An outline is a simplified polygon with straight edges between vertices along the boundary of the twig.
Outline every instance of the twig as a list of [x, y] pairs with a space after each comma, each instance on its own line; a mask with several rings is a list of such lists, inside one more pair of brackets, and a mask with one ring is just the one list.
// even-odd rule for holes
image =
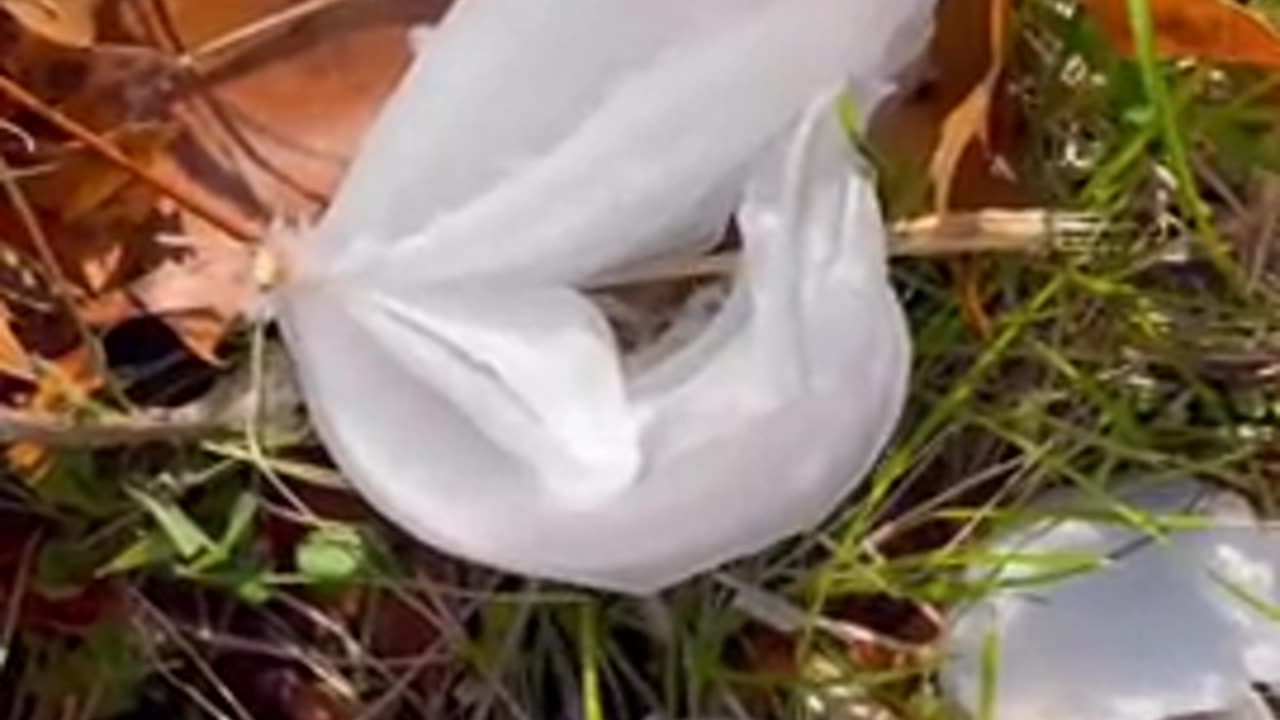
[[[216, 631], [206, 626], [174, 621], [174, 626], [189, 636], [193, 641], [213, 649], [260, 656], [277, 660], [310, 665], [320, 663], [337, 668], [363, 667], [366, 663], [363, 659], [322, 656], [307, 647], [279, 638], [260, 639]], [[415, 667], [422, 663], [421, 654], [379, 658], [377, 660], [389, 670]], [[448, 656], [437, 650], [429, 654], [428, 664], [441, 662]]]
[[280, 31], [297, 22], [351, 0], [307, 0], [306, 2], [287, 8], [234, 29], [186, 52], [177, 59], [183, 67], [194, 68], [223, 53], [249, 42], [260, 41], [264, 36]]
[[[36, 250], [44, 271], [52, 281], [53, 289], [59, 300], [67, 309], [75, 309], [76, 295], [74, 288], [63, 271], [47, 235], [41, 225], [34, 209], [18, 183], [17, 178], [7, 160], [0, 154], [0, 182], [3, 186], [5, 196], [13, 206], [29, 239]], [[81, 332], [85, 332], [82, 322], [77, 318], [81, 325]]]
[[[260, 433], [266, 428], [291, 427], [298, 416], [301, 400], [294, 389], [291, 372], [282, 350], [255, 359], [256, 376], [251, 377], [242, 369], [224, 379], [207, 394], [192, 402], [175, 408], [133, 410], [125, 413], [99, 408], [95, 414], [59, 414], [0, 407], [0, 444], [27, 441], [51, 447], [72, 448], [96, 448], [140, 445], [157, 442], [204, 441], [203, 447], [217, 455], [241, 462], [255, 462], [255, 456], [248, 452], [211, 442], [219, 435], [232, 436], [243, 431], [257, 405], [256, 431]], [[343, 487], [336, 479], [301, 463], [267, 459], [277, 472], [329, 487]], [[260, 405], [265, 384], [272, 390], [270, 407]]]
[[180, 411], [141, 412], [126, 416], [109, 417], [88, 423], [81, 423], [67, 417], [22, 411], [9, 408], [0, 408], [0, 443], [33, 442], [54, 448], [96, 448], [138, 445], [156, 442], [188, 440], [233, 430], [231, 423], [212, 417], [201, 417], [197, 413]]
[[224, 211], [183, 188], [174, 185], [153, 171], [134, 162], [122, 151], [90, 129], [46, 103], [9, 77], [0, 75], [0, 94], [38, 116], [96, 153], [113, 165], [169, 198], [180, 206], [238, 241], [249, 243], [257, 243], [263, 235], [262, 229], [247, 223], [241, 218]]
[[936, 257], [985, 253], [1030, 253], [1065, 250], [1098, 236], [1103, 228], [1101, 221], [1089, 214], [1041, 209], [1010, 210], [1000, 209], [987, 209], [979, 211], [926, 216], [900, 221], [893, 225], [890, 252], [898, 257]]
[[1256, 203], [1260, 208], [1261, 217], [1260, 226], [1256, 233], [1257, 238], [1248, 267], [1248, 279], [1251, 287], [1256, 287], [1261, 280], [1268, 264], [1278, 227], [1280, 227], [1280, 183], [1272, 176], [1268, 175], [1261, 182], [1260, 197]]
[[[892, 228], [890, 251], [895, 257], [939, 258], [973, 254], [1006, 253], [1030, 254], [1064, 250], [1098, 235], [1102, 228], [1102, 223], [1090, 216], [1077, 213], [1060, 213], [1043, 209], [1021, 210], [988, 210], [927, 216], [898, 222]], [[739, 252], [731, 251], [697, 258], [655, 262], [600, 278], [591, 286], [599, 288], [659, 281], [732, 275], [739, 262]]]
[[[756, 621], [784, 634], [796, 634], [808, 625], [847, 645], [864, 644], [883, 648], [893, 652], [916, 656], [929, 652], [936, 646], [936, 639], [926, 642], [910, 642], [898, 639], [876, 630], [847, 620], [837, 620], [821, 615], [813, 617], [787, 599], [745, 582], [726, 572], [718, 572], [713, 575], [717, 582], [734, 592], [734, 607]], [[936, 620], [934, 615], [921, 604], [916, 608], [932, 621]]]
[[387, 690], [366, 704], [364, 709], [354, 720], [370, 720], [381, 716], [398, 700], [403, 697], [413, 697], [412, 686], [432, 664], [439, 662], [439, 655], [430, 650], [426, 650], [420, 654], [413, 664], [402, 673]]
[[[350, 487], [342, 478], [341, 474], [327, 468], [303, 462], [271, 457], [266, 457], [265, 461], [272, 471], [283, 478], [295, 480], [324, 489], [335, 490], [344, 490]], [[206, 441], [201, 445], [205, 451], [232, 461], [251, 464], [260, 464], [263, 459], [257, 458], [246, 448], [223, 442]], [[233, 428], [229, 422], [225, 427], [219, 422], [217, 430], [240, 431], [242, 422], [238, 420]]]
[[[215, 720], [234, 720], [219, 708], [216, 703], [209, 699], [195, 686], [178, 675], [160, 655], [160, 651], [155, 644], [147, 635], [147, 628], [140, 622], [135, 620], [137, 635], [141, 640], [141, 644], [152, 665], [160, 676], [189, 699], [196, 706], [203, 710], [209, 717]], [[21, 707], [21, 703], [14, 706]]]
[[275, 472], [262, 445], [261, 423], [264, 410], [264, 379], [266, 375], [266, 322], [257, 322], [251, 337], [250, 364], [249, 405], [243, 428], [243, 434], [252, 462], [279, 494], [297, 511], [317, 526], [322, 522], [320, 516]]
[[[187, 658], [195, 669], [226, 704], [238, 720], [254, 720], [253, 714], [248, 711], [236, 695], [220, 678], [208, 662], [164, 613], [161, 609], [157, 607], [138, 588], [130, 587], [129, 593], [134, 605], [142, 611], [140, 615], [149, 617], [161, 634], [176, 646]], [[141, 634], [146, 635], [151, 628], [140, 626]], [[140, 624], [143, 618], [139, 617], [134, 620]]]

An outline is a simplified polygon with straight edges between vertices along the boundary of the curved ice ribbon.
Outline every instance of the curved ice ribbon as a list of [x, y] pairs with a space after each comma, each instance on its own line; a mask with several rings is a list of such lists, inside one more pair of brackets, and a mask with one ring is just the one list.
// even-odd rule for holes
[[[433, 34], [371, 133], [327, 216], [298, 249], [292, 282], [280, 291], [281, 318], [318, 431], [342, 468], [377, 508], [421, 539], [462, 556], [518, 572], [631, 591], [647, 592], [816, 523], [860, 479], [890, 434], [903, 400], [910, 350], [903, 316], [886, 280], [885, 236], [874, 194], [835, 112], [838, 96], [851, 86], [865, 112], [877, 101], [891, 74], [923, 44], [931, 2], [924, 0], [463, 0]], [[639, 370], [626, 368], [607, 321], [580, 290], [598, 276], [645, 260], [698, 250], [735, 215], [744, 240], [742, 270], [724, 308], [692, 341]]]

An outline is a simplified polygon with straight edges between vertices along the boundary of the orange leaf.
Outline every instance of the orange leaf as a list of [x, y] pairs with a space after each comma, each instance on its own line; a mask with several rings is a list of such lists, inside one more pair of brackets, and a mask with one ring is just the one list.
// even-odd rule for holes
[[218, 364], [217, 348], [231, 326], [251, 309], [258, 298], [258, 288], [254, 273], [254, 250], [226, 238], [192, 218], [183, 217], [184, 235], [163, 238], [162, 243], [169, 251], [169, 258], [149, 273], [134, 281], [127, 290], [105, 294], [85, 304], [82, 310], [83, 318], [96, 327], [111, 327], [138, 316], [154, 316], [165, 322], [195, 355], [212, 364]]
[[[992, 121], [1009, 117], [1010, 108], [997, 106], [1010, 49], [1013, 0], [942, 0], [938, 7], [937, 28], [931, 51], [938, 75], [933, 94], [940, 104], [935, 140], [928, 160], [934, 211], [941, 216], [961, 204], [966, 207], [1017, 204], [1026, 194], [1025, 190], [997, 172], [990, 160], [1001, 148], [993, 147]], [[957, 260], [949, 263], [957, 298], [967, 324], [978, 337], [989, 337], [993, 323], [983, 306], [982, 267], [973, 261]], [[974, 37], [985, 37], [987, 42], [973, 42]], [[957, 189], [964, 190], [958, 200]]]
[[[88, 149], [75, 148], [64, 152], [56, 159], [58, 171], [35, 176], [24, 183], [24, 189], [33, 203], [54, 213], [63, 221], [70, 222], [91, 218], [91, 214], [100, 211], [128, 185], [132, 183], [133, 177]], [[140, 164], [149, 164], [173, 139], [176, 133], [173, 128], [160, 125], [143, 125], [112, 138], [116, 147]]]
[[[314, 215], [328, 199], [357, 145], [409, 60], [408, 28], [443, 11], [445, 0], [364, 0], [359, 3], [332, 3], [326, 8], [301, 0], [168, 0], [163, 3], [114, 3], [104, 7], [105, 24], [136, 45], [133, 52], [96, 53], [91, 68], [156, 71], [155, 56], [182, 56], [188, 75], [160, 78], [176, 92], [162, 95], [166, 107], [142, 114], [157, 128], [136, 125], [139, 109], [120, 99], [133, 94], [138, 82], [98, 82], [60, 107], [72, 105], [78, 118], [92, 118], [91, 127], [124, 127], [115, 142], [132, 141], [130, 156], [174, 187], [252, 225], [277, 218]], [[256, 298], [251, 252], [173, 204], [150, 196], [128, 205], [120, 197], [137, 183], [121, 188], [122, 175], [88, 155], [71, 153], [57, 177], [34, 189], [38, 198], [57, 197], [51, 209], [97, 225], [117, 208], [138, 207], [145, 215], [157, 210], [178, 225], [181, 248], [162, 242], [93, 245], [78, 255], [75, 272], [97, 295], [78, 309], [96, 327], [110, 327], [139, 315], [153, 315], [166, 322], [195, 354], [212, 363], [222, 338]], [[139, 245], [170, 250], [147, 255], [145, 264], [118, 251]], [[164, 120], [177, 121], [182, 133], [171, 142]], [[124, 229], [148, 226], [131, 212], [122, 224]], [[97, 71], [110, 79], [122, 73]]]
[[13, 318], [11, 312], [6, 304], [0, 302], [0, 372], [21, 379], [35, 381], [35, 372], [31, 357], [13, 331], [12, 322]]
[[27, 29], [54, 43], [74, 47], [88, 47], [93, 43], [96, 32], [94, 14], [99, 0], [0, 0], [0, 6]]
[[[169, 0], [166, 17], [157, 16], [154, 3], [119, 3], [122, 24], [135, 40], [152, 43], [173, 52], [188, 53], [199, 82], [185, 89], [176, 112], [192, 138], [168, 173], [175, 182], [196, 185], [237, 205], [239, 210], [270, 219], [312, 215], [328, 200], [364, 133], [409, 62], [408, 31], [414, 23], [436, 16], [447, 3], [437, 0], [375, 0], [338, 4], [275, 25], [304, 3], [294, 0]], [[220, 171], [190, 173], [196, 162]]]
[[[25, 408], [37, 413], [58, 415], [66, 413], [81, 405], [86, 397], [103, 385], [103, 379], [97, 368], [97, 362], [92, 351], [82, 345], [62, 357], [38, 378], [36, 388]], [[37, 443], [21, 442], [10, 446], [6, 452], [6, 457], [11, 467], [32, 482], [36, 482], [49, 466], [51, 457], [47, 448]]]
[[[1038, 204], [1033, 188], [1008, 170], [1013, 165], [1002, 160], [1017, 157], [1024, 135], [1020, 133], [1021, 113], [1018, 104], [1004, 101], [998, 87], [983, 81], [994, 75], [993, 68], [1003, 69], [1008, 39], [1008, 0], [941, 0], [937, 6], [934, 31], [927, 62], [918, 68], [928, 71], [904, 83], [907, 92], [891, 101], [873, 120], [870, 139], [884, 163], [883, 179], [894, 215], [913, 215], [942, 206], [927, 195], [933, 184], [949, 211], [1001, 207], [1020, 207]], [[920, 171], [920, 167], [933, 167], [941, 182]], [[950, 123], [944, 143], [944, 125]]]
[[184, 218], [185, 237], [169, 240], [182, 251], [175, 253], [176, 260], [166, 263], [134, 285], [132, 292], [148, 312], [163, 319], [195, 354], [210, 363], [217, 364], [217, 346], [230, 326], [251, 309], [259, 294], [253, 271], [254, 253], [252, 249], [224, 238], [215, 231], [192, 218]]
[[964, 155], [975, 142], [985, 147], [989, 145], [989, 128], [993, 99], [998, 90], [1009, 49], [1009, 21], [1012, 11], [1012, 0], [983, 0], [986, 6], [983, 10], [989, 19], [989, 53], [988, 66], [982, 76], [963, 99], [950, 112], [942, 124], [941, 133], [930, 163], [930, 177], [933, 183], [935, 208], [940, 214], [951, 208], [951, 193], [957, 170]]
[[[1280, 68], [1280, 37], [1265, 19], [1239, 4], [1222, 0], [1149, 0], [1153, 21], [1157, 51], [1163, 57], [1185, 57], [1225, 64], [1239, 64], [1267, 68]], [[1086, 8], [1110, 43], [1122, 54], [1133, 55], [1134, 41], [1125, 0], [1084, 0]]]

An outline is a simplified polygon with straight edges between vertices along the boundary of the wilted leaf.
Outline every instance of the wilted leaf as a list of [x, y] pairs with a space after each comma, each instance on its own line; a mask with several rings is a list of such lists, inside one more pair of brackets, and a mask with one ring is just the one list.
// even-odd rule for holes
[[[77, 289], [96, 295], [152, 267], [158, 260], [151, 240], [162, 220], [157, 211], [157, 190], [134, 181], [134, 175], [83, 142], [72, 141], [52, 124], [22, 121], [23, 140], [10, 132], [5, 151], [26, 202], [34, 208], [36, 222], [63, 275]], [[28, 88], [36, 103], [99, 136], [137, 166], [145, 167], [164, 151], [178, 129], [161, 116], [149, 117], [140, 110], [138, 95], [164, 85], [151, 70], [161, 62], [154, 51], [98, 45], [87, 51], [22, 44], [7, 61], [13, 80]], [[0, 227], [9, 228], [0, 242], [36, 259], [42, 255], [13, 202], [0, 203]], [[47, 314], [66, 308], [42, 309]]]
[[[1019, 207], [1036, 203], [1036, 191], [1012, 172], [1023, 138], [1018, 132], [1019, 107], [1003, 91], [1005, 64], [1010, 53], [1012, 0], [941, 0], [937, 6], [935, 29], [928, 55], [930, 75], [910, 94], [888, 107], [873, 126], [873, 141], [888, 160], [886, 178], [891, 208], [898, 216], [993, 207]], [[970, 327], [983, 336], [992, 325], [983, 308], [982, 276], [975, 260], [959, 259], [947, 263], [957, 285], [957, 297]], [[922, 177], [920, 166], [929, 166], [928, 177]]]
[[[1035, 205], [1040, 202], [1034, 187], [1012, 172], [1028, 134], [1021, 133], [1021, 108], [1005, 92], [991, 99], [991, 113], [979, 129], [986, 130], [985, 144], [974, 141], [942, 148], [943, 126], [998, 64], [990, 39], [993, 34], [993, 0], [941, 0], [936, 7], [935, 31], [926, 56], [902, 80], [902, 93], [884, 106], [873, 120], [869, 137], [883, 165], [881, 178], [888, 202], [888, 209], [895, 217], [914, 216], [934, 210], [938, 205], [931, 178], [921, 167], [939, 166], [953, 165], [945, 190], [949, 211]], [[956, 157], [943, 158], [948, 152]]]
[[[1224, 0], [1148, 0], [1154, 27], [1157, 52], [1166, 57], [1189, 57], [1216, 63], [1249, 65], [1267, 68], [1280, 68], [1280, 37], [1265, 19], [1241, 4]], [[1085, 6], [1108, 40], [1119, 52], [1131, 55], [1135, 49], [1126, 0], [1085, 0]]]
[[75, 47], [87, 47], [93, 43], [96, 32], [94, 14], [99, 0], [1, 0], [0, 6], [27, 29], [55, 43]]

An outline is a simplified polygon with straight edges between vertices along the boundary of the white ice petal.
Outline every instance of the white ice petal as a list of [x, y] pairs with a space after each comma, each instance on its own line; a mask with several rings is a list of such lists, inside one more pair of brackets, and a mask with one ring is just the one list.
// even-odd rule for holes
[[[281, 316], [320, 435], [348, 475], [379, 509], [421, 539], [473, 560], [523, 573], [636, 592], [651, 591], [815, 524], [860, 478], [886, 441], [902, 405], [910, 356], [905, 320], [886, 279], [883, 226], [869, 179], [859, 173], [836, 116], [835, 95], [846, 76], [869, 88], [895, 69], [884, 43], [927, 15], [932, 0], [885, 4], [861, 0], [654, 0], [463, 0], [405, 81], [374, 133], [291, 285], [280, 293]], [[595, 274], [668, 252], [688, 252], [725, 223], [737, 205], [744, 241], [743, 270], [725, 310], [685, 346], [640, 370], [626, 370], [615, 341], [579, 291]], [[546, 91], [548, 107], [521, 111]]]
[[[756, 196], [757, 212], [771, 210], [794, 237], [773, 236], [772, 251], [750, 259], [744, 298], [792, 297], [795, 305], [782, 319], [751, 301], [725, 334], [725, 351], [701, 357], [671, 383], [630, 389], [636, 422], [643, 422], [644, 471], [634, 483], [588, 504], [567, 503], [548, 492], [534, 458], [469, 422], [477, 413], [437, 367], [439, 359], [411, 358], [412, 339], [391, 336], [350, 291], [312, 287], [284, 295], [284, 318], [318, 426], [345, 469], [382, 510], [424, 539], [473, 559], [522, 572], [635, 591], [647, 591], [766, 544], [817, 521], [873, 461], [893, 425], [905, 391], [908, 350], [905, 322], [884, 280], [879, 250], [869, 251], [884, 233], [868, 184], [840, 164], [847, 151], [832, 115], [815, 111], [790, 145], [806, 151], [780, 152], [762, 165], [761, 178], [789, 175], [782, 197]], [[807, 355], [802, 383], [770, 381], [777, 348], [761, 346], [791, 333]], [[519, 349], [544, 369], [580, 356], [549, 342], [540, 347], [534, 332]], [[586, 372], [614, 371], [617, 357], [592, 359]], [[534, 380], [496, 369], [519, 394]], [[808, 151], [833, 158], [799, 174]], [[441, 312], [423, 292], [422, 317]], [[583, 392], [609, 385], [583, 375]], [[794, 267], [788, 274], [771, 271], [777, 263]], [[347, 337], [335, 349], [331, 335]], [[813, 252], [815, 242], [832, 251]]]
[[1261, 524], [1244, 499], [1233, 493], [1220, 492], [1209, 496], [1204, 509], [1217, 523], [1213, 529], [1189, 539], [1190, 550], [1203, 575], [1205, 590], [1236, 629], [1249, 676], [1258, 683], [1274, 684], [1280, 681], [1280, 546], [1280, 530], [1270, 524]]
[[679, 38], [699, 36], [711, 23], [759, 4], [760, 0], [650, 0], [640, 3], [587, 0], [459, 0], [421, 52], [367, 136], [323, 224], [309, 241], [309, 263], [322, 265], [356, 237], [370, 237], [383, 244], [425, 228], [437, 215], [476, 199], [549, 150], [576, 127], [622, 75], [636, 65], [650, 62], [655, 54]]
[[[677, 38], [618, 78], [596, 105], [586, 104], [577, 124], [567, 124], [543, 152], [531, 155], [469, 203], [457, 203], [427, 224], [395, 223], [405, 231], [394, 253], [375, 254], [370, 271], [385, 281], [400, 275], [407, 282], [509, 273], [565, 281], [605, 271], [625, 262], [644, 260], [699, 238], [689, 236], [726, 219], [751, 159], [787, 131], [810, 101], [845, 83], [851, 63], [867, 76], [881, 76], [885, 70], [883, 37], [864, 28], [893, 28], [926, 3], [881, 4], [838, 0], [771, 0], [752, 3], [752, 12], [725, 13], [715, 31]], [[443, 104], [429, 112], [466, 115], [471, 108]], [[596, 30], [630, 27], [628, 17], [616, 17]], [[399, 117], [400, 132], [420, 133], [414, 119]], [[383, 203], [396, 183], [371, 184]], [[356, 236], [379, 224], [357, 222], [346, 234]], [[430, 205], [430, 199], [415, 199], [411, 210], [396, 206], [404, 214]], [[444, 174], [429, 181], [447, 188], [456, 185]], [[321, 236], [341, 230], [327, 220]], [[393, 163], [406, 164], [415, 158], [403, 152]], [[579, 81], [572, 73], [561, 80], [570, 85]], [[333, 217], [343, 217], [343, 205], [336, 206]], [[359, 201], [361, 209], [378, 203]]]
[[[995, 677], [997, 720], [1158, 720], [1188, 714], [1234, 710], [1248, 718], [1251, 682], [1277, 649], [1275, 626], [1223, 588], [1218, 579], [1229, 578], [1236, 588], [1272, 600], [1277, 542], [1253, 523], [1246, 507], [1196, 483], [1185, 481], [1126, 493], [1125, 502], [1155, 517], [1167, 513], [1198, 514], [1225, 524], [1207, 529], [1179, 532], [1157, 540], [1132, 527], [1091, 519], [1046, 520], [1001, 539], [995, 546], [1020, 561], [997, 571], [994, 579], [1012, 584], [957, 614], [951, 641], [952, 654], [943, 673], [944, 686], [970, 710], [979, 706], [983, 647], [994, 639], [999, 651]], [[1107, 560], [1100, 569], [1032, 584], [1035, 556], [1064, 558], [1069, 554]], [[1100, 510], [1099, 503], [1075, 492], [1058, 492], [1035, 505], [1043, 511]]]
[[384, 351], [425, 383], [436, 385], [494, 444], [529, 463], [545, 488], [570, 503], [590, 504], [633, 482], [639, 470], [638, 430], [627, 406], [618, 360], [608, 325], [591, 303], [573, 291], [553, 288], [505, 288], [450, 287], [424, 290], [402, 296], [371, 290], [363, 298], [362, 319]]

